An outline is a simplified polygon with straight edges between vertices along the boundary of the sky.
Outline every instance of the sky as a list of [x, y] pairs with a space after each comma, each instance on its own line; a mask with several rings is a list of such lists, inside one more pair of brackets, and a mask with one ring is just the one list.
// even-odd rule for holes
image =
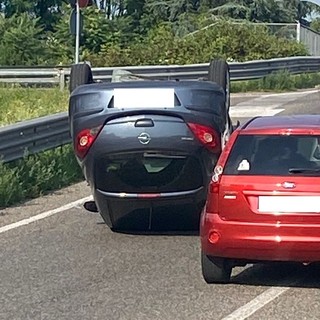
[[302, 0], [300, 1], [305, 1], [310, 2], [316, 4], [320, 6], [320, 0]]

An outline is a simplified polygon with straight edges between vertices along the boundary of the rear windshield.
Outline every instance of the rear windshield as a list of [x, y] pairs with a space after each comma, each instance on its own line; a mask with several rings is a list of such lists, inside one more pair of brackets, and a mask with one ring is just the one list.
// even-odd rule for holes
[[199, 163], [195, 158], [186, 156], [176, 156], [161, 154], [136, 153], [138, 154], [116, 155], [101, 159], [96, 163], [96, 179], [97, 187], [101, 190], [111, 192], [170, 192], [192, 190], [202, 186], [202, 171]]
[[224, 169], [224, 175], [291, 175], [295, 174], [310, 175], [320, 175], [320, 149], [319, 144], [320, 140], [320, 136], [296, 135], [287, 136], [279, 135], [239, 135], [235, 142]]

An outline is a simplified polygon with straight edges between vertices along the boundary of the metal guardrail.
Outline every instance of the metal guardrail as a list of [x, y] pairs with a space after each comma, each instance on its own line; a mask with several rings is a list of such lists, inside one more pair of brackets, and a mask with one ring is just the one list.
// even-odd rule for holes
[[[258, 60], [246, 62], [229, 62], [232, 81], [259, 79], [278, 71], [286, 69], [292, 74], [320, 72], [320, 57], [309, 56], [307, 57], [297, 57], [281, 58], [266, 60]], [[209, 63], [202, 64], [180, 65], [137, 66], [111, 67], [106, 67], [92, 68], [94, 81], [102, 81], [111, 82], [112, 75], [115, 70], [127, 70], [139, 76], [147, 76], [151, 79], [161, 80], [170, 79], [191, 80], [207, 76]], [[17, 83], [31, 85], [36, 84], [42, 86], [59, 85], [63, 91], [70, 76], [70, 67], [62, 66], [54, 67], [38, 67], [34, 68], [30, 67], [23, 68], [18, 67], [10, 68], [0, 67], [0, 82], [7, 83]]]
[[[246, 62], [229, 62], [230, 70], [230, 76], [232, 81], [259, 79], [278, 71], [286, 69], [293, 74], [316, 72], [320, 72], [320, 57], [294, 57], [290, 58], [282, 58], [266, 60], [258, 60]], [[111, 81], [113, 71], [115, 70], [124, 69], [131, 72], [136, 75], [147, 76], [152, 79], [161, 80], [170, 79], [191, 80], [208, 76], [208, 71], [209, 63], [205, 63], [201, 64], [158, 66], [141, 66], [110, 68], [92, 68], [94, 80]]]
[[[71, 142], [68, 120], [68, 114], [65, 112], [22, 122], [10, 125], [4, 127], [0, 127], [0, 157], [5, 162], [16, 160], [21, 158], [27, 154], [33, 154], [60, 146]], [[230, 63], [231, 75], [231, 80], [245, 80], [261, 78], [273, 72], [286, 69], [293, 74], [313, 72], [320, 72], [320, 57], [294, 57], [287, 58], [253, 61], [242, 63]], [[138, 75], [147, 76], [153, 79], [196, 79], [207, 76], [209, 63], [192, 65], [178, 66], [138, 66], [119, 68], [93, 68], [94, 80], [111, 81], [114, 70], [120, 69], [124, 69]], [[60, 83], [61, 88], [64, 88], [66, 80], [70, 75], [70, 68], [48, 68], [44, 67], [38, 68], [0, 68], [0, 81], [5, 82], [36, 83], [45, 84]]]
[[1, 161], [6, 162], [19, 159], [29, 154], [33, 154], [67, 144], [71, 142], [67, 112], [66, 112], [25, 121], [2, 127], [0, 127], [0, 135], [1, 139], [0, 146], [0, 151]]

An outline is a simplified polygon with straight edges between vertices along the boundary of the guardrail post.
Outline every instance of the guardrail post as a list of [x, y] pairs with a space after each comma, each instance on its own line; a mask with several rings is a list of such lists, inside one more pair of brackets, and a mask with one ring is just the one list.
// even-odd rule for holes
[[59, 72], [59, 77], [60, 91], [63, 91], [65, 87], [65, 73], [64, 69], [60, 69]]
[[301, 42], [301, 24], [298, 20], [296, 28], [296, 40], [297, 42]]

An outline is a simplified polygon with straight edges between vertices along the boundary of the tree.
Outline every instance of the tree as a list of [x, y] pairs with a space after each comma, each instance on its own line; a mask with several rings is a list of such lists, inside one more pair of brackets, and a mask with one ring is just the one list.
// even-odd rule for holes
[[60, 17], [62, 13], [61, 9], [64, 3], [67, 3], [68, 0], [0, 0], [0, 5], [1, 11], [5, 17], [9, 18], [14, 15], [27, 14], [32, 17], [37, 19], [37, 24], [43, 26], [44, 30], [47, 31], [53, 30], [53, 27]]
[[255, 22], [283, 22], [292, 23], [297, 20], [302, 21], [305, 16], [315, 7], [299, 0], [240, 0], [238, 1], [216, 1], [210, 11], [216, 15], [221, 15], [235, 19], [244, 19]]
[[[122, 63], [137, 64], [146, 61], [157, 63], [190, 61], [194, 58], [188, 53], [180, 53], [187, 50], [201, 59], [205, 59], [210, 52], [205, 51], [209, 48], [223, 53], [225, 44], [221, 37], [216, 43], [216, 36], [211, 31], [211, 26], [222, 21], [226, 24], [231, 18], [236, 20], [256, 22], [295, 22], [297, 18], [303, 21], [304, 16], [313, 8], [311, 4], [303, 3], [297, 0], [120, 0], [92, 0], [96, 5], [81, 10], [84, 17], [84, 27], [80, 41], [80, 51], [81, 59], [92, 58], [96, 61], [102, 61], [108, 65], [117, 65]], [[73, 62], [75, 39], [70, 33], [69, 21], [71, 11], [70, 0], [0, 0], [0, 11], [3, 15], [0, 28], [0, 64], [35, 64], [39, 63], [68, 64]], [[249, 55], [247, 48], [243, 52], [232, 53], [233, 57], [244, 58]], [[198, 34], [207, 39], [208, 43], [202, 42], [201, 38], [188, 38], [189, 34]], [[243, 30], [238, 25], [230, 24], [227, 30]], [[205, 30], [214, 38], [209, 41], [201, 30]], [[233, 37], [241, 37], [240, 32], [233, 33]], [[157, 51], [166, 51], [159, 56]], [[222, 30], [214, 28], [215, 33]], [[197, 42], [193, 46], [189, 41]], [[230, 39], [227, 34], [222, 37]], [[108, 58], [102, 60], [103, 55]], [[202, 51], [207, 53], [202, 55]]]
[[158, 21], [177, 21], [180, 15], [187, 13], [197, 12], [200, 7], [200, 1], [198, 0], [147, 0], [145, 6], [145, 10], [150, 14]]
[[14, 15], [9, 18], [0, 17], [0, 32], [1, 36], [0, 41], [0, 65], [23, 65], [27, 64], [32, 65], [45, 63], [49, 55], [46, 46], [43, 29], [38, 26], [38, 19], [32, 19], [27, 13], [18, 15]]
[[[104, 10], [102, 10], [97, 7], [90, 7], [82, 11], [84, 18], [84, 28], [80, 40], [80, 54], [84, 57], [90, 54], [96, 54], [100, 52], [103, 46], [111, 46], [115, 45], [121, 48], [129, 45], [138, 36], [135, 32], [134, 19], [128, 15], [119, 16], [114, 19], [109, 19]], [[53, 32], [50, 33], [50, 37], [49, 46], [53, 56], [55, 56], [59, 63], [67, 64], [72, 62], [74, 59], [74, 51], [75, 38], [70, 35], [69, 26], [69, 18], [71, 10], [66, 6], [64, 6], [64, 14], [56, 25]]]
[[314, 19], [311, 23], [311, 28], [316, 31], [320, 33], [320, 18], [318, 18]]

